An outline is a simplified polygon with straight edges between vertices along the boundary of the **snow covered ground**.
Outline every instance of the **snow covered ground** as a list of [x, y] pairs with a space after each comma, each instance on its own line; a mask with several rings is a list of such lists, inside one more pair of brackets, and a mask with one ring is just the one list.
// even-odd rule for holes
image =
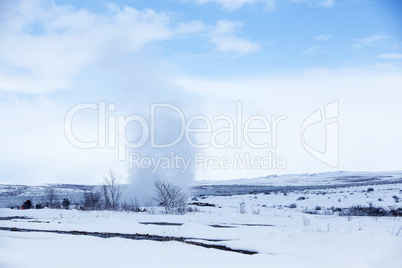
[[[242, 195], [222, 196], [198, 196], [191, 202], [201, 202], [215, 205], [215, 207], [192, 206], [196, 211], [181, 215], [167, 215], [158, 209], [155, 214], [127, 212], [64, 210], [60, 209], [20, 210], [5, 208], [0, 208], [0, 267], [188, 267], [349, 267], [402, 267], [402, 221], [400, 217], [340, 216], [335, 207], [342, 211], [354, 205], [381, 207], [388, 209], [402, 208], [398, 198], [402, 197], [402, 182], [369, 186], [366, 185], [324, 189], [306, 189], [287, 192], [277, 191]], [[93, 236], [94, 233], [111, 234], [131, 234], [176, 238], [175, 240], [157, 241], [149, 239], [138, 240], [121, 237], [104, 238]], [[216, 245], [239, 251], [233, 252], [217, 248], [206, 248], [205, 245]], [[245, 254], [240, 251], [249, 251], [258, 253], [251, 255]], [[71, 231], [88, 232], [86, 236], [81, 233]], [[196, 241], [197, 245], [189, 244]]]

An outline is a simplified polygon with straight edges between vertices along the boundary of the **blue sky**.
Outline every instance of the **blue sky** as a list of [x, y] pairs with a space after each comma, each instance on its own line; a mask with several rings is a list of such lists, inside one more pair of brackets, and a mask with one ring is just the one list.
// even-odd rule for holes
[[[175, 33], [160, 42], [146, 44], [153, 53], [157, 53], [165, 60], [171, 63], [182, 72], [186, 72], [190, 75], [225, 75], [229, 77], [234, 73], [238, 75], [280, 73], [296, 71], [308, 68], [341, 68], [387, 62], [383, 54], [400, 53], [401, 31], [400, 27], [401, 19], [397, 11], [402, 9], [402, 3], [393, 0], [379, 1], [358, 0], [344, 1], [307, 0], [259, 1], [188, 1], [170, 0], [168, 1], [57, 1], [53, 3], [61, 5], [66, 4], [73, 9], [83, 9], [107, 17], [110, 12], [110, 4], [121, 10], [126, 6], [139, 10], [151, 9], [159, 15], [165, 16], [166, 28], [175, 31], [179, 26], [187, 25], [192, 33], [186, 34]], [[238, 42], [245, 41], [252, 47], [224, 48], [219, 46], [223, 40], [214, 41], [211, 35], [220, 20], [231, 24], [227, 32], [217, 38], [236, 38]]]
[[114, 3], [121, 7], [127, 4], [139, 9], [151, 8], [158, 12], [168, 13], [173, 26], [182, 23], [186, 24], [196, 21], [211, 27], [223, 20], [234, 23], [233, 35], [256, 45], [256, 49], [244, 50], [222, 51], [208, 38], [208, 33], [201, 31], [189, 37], [173, 37], [168, 41], [157, 45], [157, 50], [175, 64], [186, 71], [190, 70], [197, 74], [213, 75], [217, 72], [220, 77], [223, 73], [229, 76], [234, 73], [241, 75], [261, 73], [289, 72], [299, 70], [303, 68], [314, 68], [318, 66], [325, 68], [344, 68], [352, 65], [371, 64], [385, 61], [380, 58], [383, 53], [400, 53], [401, 31], [400, 27], [401, 19], [396, 10], [401, 10], [402, 5], [397, 1], [236, 1], [246, 3], [238, 7], [226, 6], [219, 3], [224, 1], [208, 1], [204, 4], [196, 1], [142, 1], [120, 2]]
[[[82, 102], [96, 103], [103, 101], [117, 105], [115, 116], [138, 114], [149, 120], [149, 106], [154, 103], [170, 103], [181, 109], [187, 117], [202, 115], [208, 118], [223, 114], [235, 118], [237, 102], [242, 102], [245, 116], [262, 115], [266, 117], [287, 115], [278, 132], [278, 147], [268, 149], [287, 159], [286, 169], [193, 169], [185, 176], [197, 179], [223, 179], [264, 176], [272, 174], [317, 172], [343, 170], [400, 170], [400, 154], [402, 150], [400, 120], [402, 113], [399, 103], [402, 85], [402, 31], [401, 2], [396, 0], [202, 0], [65, 1], [0, 1], [0, 149], [0, 183], [41, 183], [52, 182], [97, 183], [109, 166], [116, 170], [122, 182], [134, 181], [139, 175], [152, 177], [157, 175], [129, 169], [127, 161], [118, 161], [115, 148], [87, 150], [76, 148], [69, 143], [64, 134], [64, 119], [70, 108]], [[302, 123], [311, 113], [334, 101], [339, 101], [339, 166], [332, 167], [322, 163], [307, 153], [300, 141]], [[76, 119], [74, 127], [77, 135], [84, 139], [92, 140], [97, 138], [97, 115], [88, 111]], [[250, 153], [256, 156], [266, 155], [268, 151], [242, 147], [225, 149], [209, 148], [201, 151], [210, 156], [232, 157], [234, 153]], [[188, 156], [200, 151], [192, 148], [184, 141], [176, 146], [164, 151], [145, 148], [138, 150], [149, 156], [163, 156], [173, 152]], [[178, 126], [170, 114], [160, 116], [165, 129], [157, 135], [167, 138], [176, 135]], [[310, 133], [309, 143], [322, 148], [324, 144], [325, 128], [316, 128]], [[128, 131], [132, 137], [136, 137], [139, 127], [131, 124]], [[163, 172], [157, 176], [176, 176], [179, 174], [167, 175]]]

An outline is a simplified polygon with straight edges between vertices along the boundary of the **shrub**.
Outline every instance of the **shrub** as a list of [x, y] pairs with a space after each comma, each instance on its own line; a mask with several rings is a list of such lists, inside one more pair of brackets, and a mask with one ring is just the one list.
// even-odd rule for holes
[[399, 208], [395, 209], [390, 209], [389, 212], [389, 216], [396, 216], [394, 217], [400, 216], [398, 217], [402, 216], [402, 208]]
[[145, 212], [145, 210], [142, 210], [139, 204], [137, 199], [135, 197], [134, 201], [132, 200], [131, 199], [131, 203], [126, 202], [122, 202], [121, 207], [121, 208], [123, 211], [138, 212]]
[[189, 213], [194, 212], [195, 213], [196, 212], [200, 212], [199, 208], [195, 206], [196, 207], [192, 207], [190, 205], [187, 209], [187, 212], [191, 212]]
[[353, 206], [348, 210], [348, 214], [354, 216], [386, 216], [387, 213], [386, 212], [383, 208], [371, 206], [367, 207], [359, 206]]
[[149, 214], [153, 214], [152, 215], [156, 213], [156, 209], [152, 204], [148, 203], [146, 206], [146, 210], [145, 208], [146, 212], [148, 212]]
[[311, 222], [309, 219], [304, 216], [302, 218], [302, 225], [305, 226], [309, 226]]
[[154, 182], [155, 198], [159, 205], [163, 206], [167, 214], [176, 213], [184, 213], [186, 212], [188, 196], [184, 193], [181, 187], [177, 185], [174, 185], [168, 182], [163, 182], [158, 180]]
[[388, 210], [381, 207], [376, 207], [371, 205], [367, 207], [359, 206], [353, 206], [347, 209], [346, 209], [339, 214], [342, 216], [370, 216], [374, 217], [389, 216], [395, 217], [396, 216], [402, 216], [402, 208]]
[[391, 228], [387, 226], [386, 229], [387, 232], [392, 236], [399, 236], [399, 235], [402, 231], [402, 226], [398, 229], [399, 228], [391, 227]]
[[238, 207], [237, 210], [239, 214], [246, 214], [247, 212], [246, 206], [245, 202], [241, 202]]
[[303, 210], [303, 213], [314, 215], [319, 215], [319, 211], [317, 210], [308, 210], [307, 208]]
[[253, 206], [252, 210], [252, 214], [256, 215], [260, 215], [260, 208], [254, 208]]
[[333, 205], [330, 209], [332, 212], [342, 212], [342, 208], [337, 207], [336, 209]]

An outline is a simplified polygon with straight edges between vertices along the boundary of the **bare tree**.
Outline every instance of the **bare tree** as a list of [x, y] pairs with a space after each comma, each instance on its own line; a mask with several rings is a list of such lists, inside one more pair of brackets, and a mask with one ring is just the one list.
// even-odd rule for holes
[[104, 178], [104, 182], [102, 186], [102, 191], [104, 199], [105, 204], [105, 209], [115, 210], [119, 207], [119, 203], [122, 193], [120, 185], [116, 185], [116, 177], [114, 171], [110, 168], [107, 174], [106, 174]]
[[56, 191], [54, 186], [49, 186], [45, 188], [45, 200], [47, 204], [50, 208], [54, 207], [57, 199]]
[[171, 213], [185, 213], [187, 205], [188, 197], [183, 191], [181, 187], [177, 185], [174, 185], [168, 182], [163, 182], [158, 180], [154, 182], [155, 197], [156, 201], [162, 206], [164, 207], [166, 213], [170, 214]]

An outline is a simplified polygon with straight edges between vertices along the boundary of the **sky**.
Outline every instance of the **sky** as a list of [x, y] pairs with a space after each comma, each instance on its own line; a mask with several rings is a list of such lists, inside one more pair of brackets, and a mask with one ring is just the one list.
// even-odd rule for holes
[[109, 168], [114, 170], [120, 183], [148, 184], [155, 179], [164, 179], [186, 183], [196, 180], [249, 178], [280, 174], [328, 172], [335, 171], [388, 171], [401, 170], [402, 134], [401, 120], [402, 58], [402, 2], [394, 0], [216, 0], [46, 1], [42, 0], [16, 1], [0, 0], [0, 183], [25, 184], [66, 183], [99, 184]]

